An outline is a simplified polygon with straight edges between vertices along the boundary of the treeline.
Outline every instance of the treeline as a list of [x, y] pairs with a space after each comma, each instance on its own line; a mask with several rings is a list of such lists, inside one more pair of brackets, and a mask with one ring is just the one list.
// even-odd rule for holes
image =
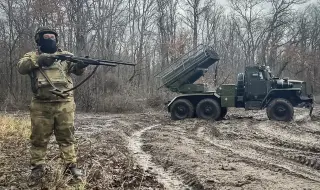
[[[159, 89], [159, 79], [154, 76], [184, 53], [201, 44], [212, 44], [222, 59], [212, 67], [202, 80], [214, 87], [223, 83], [234, 82], [237, 73], [243, 71], [245, 66], [256, 64], [269, 65], [276, 76], [284, 76], [308, 81], [316, 92], [320, 85], [318, 81], [320, 37], [320, 3], [300, 0], [229, 0], [224, 6], [213, 0], [58, 0], [0, 0], [0, 6], [0, 87], [0, 101], [1, 109], [24, 108], [28, 105], [31, 95], [28, 76], [22, 76], [17, 72], [16, 65], [23, 54], [36, 48], [34, 41], [34, 33], [37, 27], [45, 25], [54, 27], [59, 34], [59, 44], [61, 48], [69, 51], [79, 56], [88, 56], [104, 59], [130, 61], [137, 64], [135, 68], [124, 66], [114, 68], [100, 67], [94, 77], [76, 91], [76, 98], [79, 109], [87, 111], [115, 111], [140, 110], [149, 105], [157, 105], [170, 96], [165, 89]], [[85, 77], [74, 79], [78, 82]]]

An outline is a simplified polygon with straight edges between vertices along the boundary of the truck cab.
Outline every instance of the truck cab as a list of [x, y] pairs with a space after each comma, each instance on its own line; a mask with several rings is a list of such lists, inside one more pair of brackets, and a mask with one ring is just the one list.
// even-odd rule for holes
[[[247, 66], [244, 73], [239, 73], [237, 77], [237, 84], [234, 85], [235, 94], [234, 105], [230, 102], [226, 102], [225, 91], [231, 91], [227, 89], [233, 88], [233, 85], [222, 85], [218, 89], [217, 93], [221, 96], [221, 106], [232, 107], [245, 108], [245, 110], [257, 110], [267, 108], [267, 114], [270, 119], [281, 120], [291, 120], [293, 116], [293, 107], [304, 107], [311, 108], [313, 103], [312, 94], [308, 92], [306, 82], [295, 80], [290, 80], [287, 78], [282, 79], [273, 77], [270, 68], [267, 66]], [[233, 101], [232, 97], [227, 97], [227, 100]], [[282, 102], [281, 107], [279, 102]], [[282, 118], [279, 117], [282, 113]]]

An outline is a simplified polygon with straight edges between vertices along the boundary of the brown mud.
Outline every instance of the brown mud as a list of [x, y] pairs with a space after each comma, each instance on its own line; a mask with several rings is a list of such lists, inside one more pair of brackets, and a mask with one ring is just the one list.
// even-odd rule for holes
[[[86, 189], [242, 189], [320, 189], [320, 113], [316, 106], [314, 116], [310, 118], [307, 110], [295, 109], [295, 119], [291, 122], [277, 122], [268, 120], [264, 111], [246, 111], [238, 109], [230, 109], [225, 120], [217, 121], [208, 121], [196, 119], [189, 119], [181, 121], [172, 121], [166, 112], [154, 112], [139, 114], [86, 114], [78, 113], [76, 117], [76, 135], [78, 142], [79, 166], [86, 170]], [[22, 150], [18, 153], [1, 148], [1, 157], [10, 159], [10, 161], [1, 163], [6, 169], [0, 172], [0, 189], [23, 189], [26, 185], [26, 180], [29, 174], [28, 161], [27, 143], [20, 143], [18, 149]], [[50, 144], [48, 158], [52, 165], [59, 163], [57, 144], [52, 141], [53, 145]], [[8, 171], [13, 171], [8, 175]]]

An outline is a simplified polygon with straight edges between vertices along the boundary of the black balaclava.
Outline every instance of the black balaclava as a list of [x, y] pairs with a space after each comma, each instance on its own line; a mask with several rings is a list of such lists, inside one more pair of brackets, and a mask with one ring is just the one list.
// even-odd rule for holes
[[56, 39], [44, 39], [43, 36], [44, 33], [43, 32], [40, 36], [39, 44], [41, 52], [48, 53], [54, 53], [58, 50], [57, 49]]

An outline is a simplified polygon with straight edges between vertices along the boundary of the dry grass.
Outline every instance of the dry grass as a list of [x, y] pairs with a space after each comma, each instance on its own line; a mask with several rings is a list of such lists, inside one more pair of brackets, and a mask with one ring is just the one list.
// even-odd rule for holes
[[168, 94], [172, 94], [171, 92], [163, 91], [164, 90], [158, 91], [154, 94], [145, 91], [133, 84], [129, 82], [119, 81], [118, 77], [111, 75], [105, 80], [101, 81], [101, 86], [98, 88], [94, 85], [83, 86], [75, 91], [75, 97], [77, 104], [77, 108], [79, 111], [92, 112], [124, 113], [141, 113], [146, 111], [150, 109], [158, 109], [156, 110], [164, 109], [164, 103], [166, 102], [166, 98], [172, 98], [175, 96]]
[[25, 140], [29, 138], [30, 134], [30, 130], [31, 126], [30, 120], [26, 117], [21, 117], [17, 118], [7, 115], [0, 115], [0, 141], [6, 141], [12, 139], [21, 139]]
[[30, 135], [30, 130], [31, 126], [30, 121], [27, 117], [21, 117], [17, 118], [11, 115], [1, 114], [0, 117], [0, 168], [1, 168], [0, 175], [0, 190], [2, 186], [6, 187], [13, 184], [11, 183], [18, 179], [16, 175], [21, 175], [23, 172], [21, 168], [24, 168], [24, 166], [29, 169], [27, 163], [29, 162], [26, 160], [21, 160], [28, 155], [27, 149], [28, 143], [28, 139]]
[[100, 99], [102, 100], [100, 105], [103, 105], [96, 111], [100, 112], [104, 112], [105, 111], [111, 113], [133, 113], [142, 112], [145, 108], [145, 106], [143, 100], [140, 99], [132, 96], [126, 95], [111, 95], [113, 96], [109, 96], [104, 99]]

